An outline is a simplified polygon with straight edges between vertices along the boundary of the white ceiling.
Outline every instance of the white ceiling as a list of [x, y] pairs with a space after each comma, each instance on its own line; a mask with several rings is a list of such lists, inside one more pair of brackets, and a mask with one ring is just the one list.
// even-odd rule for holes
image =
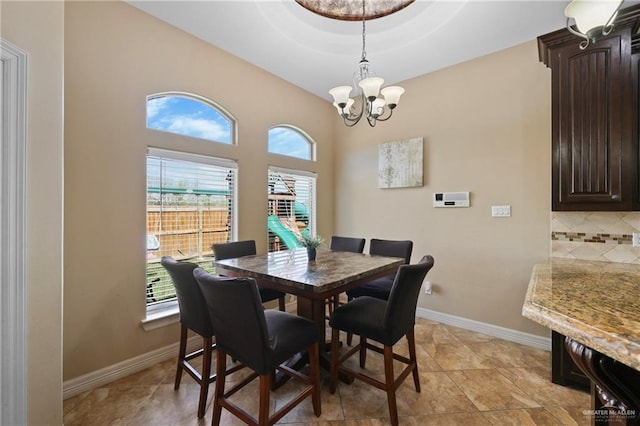
[[[319, 16], [303, 8], [292, 0], [256, 0], [166, 1], [143, 0], [127, 2], [132, 5], [325, 99], [329, 99], [328, 90], [337, 85], [352, 85], [352, 75], [361, 56], [362, 23], [333, 20]], [[538, 36], [565, 26], [564, 9], [569, 1], [521, 0], [492, 1], [484, 0], [416, 0], [413, 4], [392, 15], [367, 22], [366, 50], [368, 59], [376, 73], [385, 79], [385, 85], [393, 84], [533, 39]]]

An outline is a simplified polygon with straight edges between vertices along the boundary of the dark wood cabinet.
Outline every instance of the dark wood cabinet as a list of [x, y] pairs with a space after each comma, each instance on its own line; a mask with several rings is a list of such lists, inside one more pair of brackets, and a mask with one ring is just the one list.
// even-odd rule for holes
[[579, 40], [565, 29], [538, 37], [540, 60], [550, 68], [552, 75], [552, 211], [632, 210], [640, 205], [638, 193], [638, 113], [637, 89], [638, 63], [632, 64], [635, 53], [632, 47], [635, 41], [640, 8], [635, 7], [624, 10], [614, 32], [592, 44], [585, 50], [579, 49]]
[[633, 146], [633, 158], [636, 165], [635, 172], [633, 178], [635, 187], [634, 191], [633, 210], [640, 210], [640, 37], [632, 39], [631, 71], [633, 83], [633, 107], [632, 111], [634, 115], [633, 118], [634, 122], [632, 140], [637, 142]]
[[571, 358], [565, 346], [565, 336], [552, 330], [552, 382], [564, 386], [573, 386], [588, 391], [590, 387], [590, 380], [576, 365]]

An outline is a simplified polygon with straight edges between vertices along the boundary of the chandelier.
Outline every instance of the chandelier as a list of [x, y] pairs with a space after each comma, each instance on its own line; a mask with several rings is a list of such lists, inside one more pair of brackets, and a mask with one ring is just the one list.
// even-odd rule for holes
[[[624, 0], [574, 0], [565, 8], [565, 15], [567, 18], [567, 29], [573, 34], [584, 39], [580, 44], [580, 49], [585, 50], [591, 42], [595, 42], [599, 37], [609, 35], [613, 29], [613, 23]], [[575, 29], [569, 24], [572, 17], [575, 22]]]
[[[355, 126], [364, 115], [372, 128], [379, 121], [387, 121], [392, 115], [394, 110], [398, 104], [400, 97], [404, 92], [404, 88], [397, 86], [391, 86], [380, 89], [385, 81], [373, 72], [366, 57], [366, 25], [365, 0], [362, 0], [362, 54], [358, 67], [353, 76], [354, 86], [339, 86], [328, 91], [333, 97], [335, 106], [347, 127]], [[354, 87], [356, 91], [354, 98], [349, 97]]]

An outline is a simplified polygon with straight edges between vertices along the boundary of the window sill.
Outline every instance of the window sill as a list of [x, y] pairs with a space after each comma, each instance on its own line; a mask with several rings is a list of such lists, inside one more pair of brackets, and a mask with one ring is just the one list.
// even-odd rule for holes
[[145, 331], [151, 331], [160, 328], [175, 324], [179, 322], [179, 309], [177, 305], [170, 308], [156, 311], [152, 313], [148, 313], [146, 318], [140, 322]]

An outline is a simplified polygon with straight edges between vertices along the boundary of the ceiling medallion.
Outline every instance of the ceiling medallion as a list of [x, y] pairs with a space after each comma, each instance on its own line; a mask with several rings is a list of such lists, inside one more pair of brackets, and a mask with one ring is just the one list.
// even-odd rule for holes
[[[322, 16], [333, 19], [349, 21], [359, 21], [363, 19], [362, 11], [362, 0], [294, 0], [301, 6], [310, 11]], [[396, 12], [404, 8], [416, 0], [376, 0], [374, 1], [368, 1], [366, 13], [364, 19], [369, 20], [386, 16]]]

